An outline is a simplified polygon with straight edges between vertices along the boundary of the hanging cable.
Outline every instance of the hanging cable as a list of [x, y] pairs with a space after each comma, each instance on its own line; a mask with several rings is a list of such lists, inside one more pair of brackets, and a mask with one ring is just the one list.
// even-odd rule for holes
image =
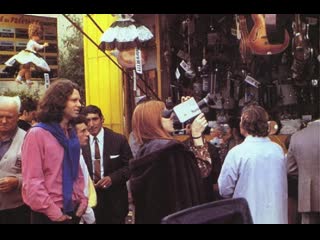
[[103, 29], [98, 25], [96, 21], [92, 18], [90, 14], [86, 14], [89, 18], [100, 31], [102, 33], [104, 33]]
[[[80, 28], [82, 27], [80, 27], [67, 16], [67, 14], [62, 14], [75, 28], [79, 31], [92, 43], [101, 51], [106, 55], [108, 59], [112, 61], [129, 79], [130, 80], [132, 80], [132, 78], [129, 73], [125, 70], [116, 62], [104, 51], [102, 51], [97, 43]], [[154, 91], [150, 87], [146, 82], [144, 79], [143, 80], [139, 74], [140, 81], [141, 79], [144, 83], [147, 89], [155, 96], [157, 100], [161, 100], [160, 99]], [[138, 84], [138, 86], [143, 93], [147, 95], [147, 94]], [[96, 22], [94, 21], [96, 26], [100, 29], [100, 31], [102, 30]], [[94, 20], [92, 19], [94, 18], [90, 17], [91, 20]]]

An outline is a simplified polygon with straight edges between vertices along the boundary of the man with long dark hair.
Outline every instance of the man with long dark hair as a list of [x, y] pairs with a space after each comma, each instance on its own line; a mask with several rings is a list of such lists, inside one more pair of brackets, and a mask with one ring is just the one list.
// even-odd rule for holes
[[40, 102], [38, 117], [39, 124], [29, 130], [22, 148], [22, 173], [24, 181], [22, 192], [23, 198], [26, 204], [30, 206], [32, 210], [31, 217], [31, 223], [76, 223], [84, 213], [87, 207], [88, 200], [83, 191], [84, 187], [84, 180], [82, 172], [79, 166], [80, 152], [80, 144], [75, 130], [70, 123], [71, 120], [78, 117], [81, 107], [79, 90], [78, 85], [69, 80], [61, 79], [53, 83], [46, 92]]

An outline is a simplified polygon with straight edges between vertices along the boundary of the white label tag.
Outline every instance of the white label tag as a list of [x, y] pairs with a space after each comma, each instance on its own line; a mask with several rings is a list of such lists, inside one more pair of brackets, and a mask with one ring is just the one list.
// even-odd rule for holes
[[197, 103], [194, 98], [190, 98], [190, 99], [174, 107], [173, 109], [176, 115], [181, 123], [185, 122], [190, 119], [200, 114], [201, 112], [201, 111]]
[[175, 73], [176, 79], [180, 79], [181, 74], [180, 73], [178, 68], [177, 67]]
[[189, 64], [187, 64], [183, 59], [180, 63], [180, 65], [183, 69], [184, 71], [188, 72], [190, 69], [191, 68]]
[[260, 82], [249, 76], [246, 76], [245, 81], [246, 82], [256, 88], [259, 88]]
[[50, 85], [50, 81], [49, 74], [48, 73], [44, 73], [44, 77], [45, 83], [44, 82], [45, 89], [48, 89]]
[[143, 73], [142, 70], [142, 61], [141, 50], [136, 48], [135, 51], [135, 57], [136, 67], [136, 71], [138, 74], [142, 74]]

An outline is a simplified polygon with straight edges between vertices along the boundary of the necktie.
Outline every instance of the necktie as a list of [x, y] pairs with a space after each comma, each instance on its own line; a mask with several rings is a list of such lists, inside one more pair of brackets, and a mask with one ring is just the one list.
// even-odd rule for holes
[[95, 151], [94, 158], [95, 156], [94, 163], [94, 181], [96, 182], [100, 180], [101, 178], [101, 161], [100, 163], [101, 158], [100, 153], [98, 141], [97, 137], [94, 137], [94, 143]]

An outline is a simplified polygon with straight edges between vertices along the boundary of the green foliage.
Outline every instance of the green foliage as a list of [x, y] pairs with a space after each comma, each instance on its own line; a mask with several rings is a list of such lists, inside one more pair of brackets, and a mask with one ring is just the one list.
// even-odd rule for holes
[[41, 96], [39, 87], [38, 89], [35, 90], [31, 92], [32, 91], [26, 90], [22, 90], [18, 91], [7, 89], [0, 94], [0, 95], [7, 96], [19, 96], [22, 102], [25, 98], [30, 98], [38, 102]]
[[[59, 78], [66, 78], [71, 80], [77, 83], [80, 87], [81, 91], [80, 93], [83, 100], [85, 101], [85, 95], [84, 72], [84, 58], [83, 41], [83, 37], [81, 33], [75, 27], [71, 25], [66, 30], [68, 34], [64, 35], [62, 41], [64, 48], [59, 50]], [[82, 27], [81, 14], [80, 16], [75, 14], [69, 14], [68, 17], [70, 17], [77, 25]]]

